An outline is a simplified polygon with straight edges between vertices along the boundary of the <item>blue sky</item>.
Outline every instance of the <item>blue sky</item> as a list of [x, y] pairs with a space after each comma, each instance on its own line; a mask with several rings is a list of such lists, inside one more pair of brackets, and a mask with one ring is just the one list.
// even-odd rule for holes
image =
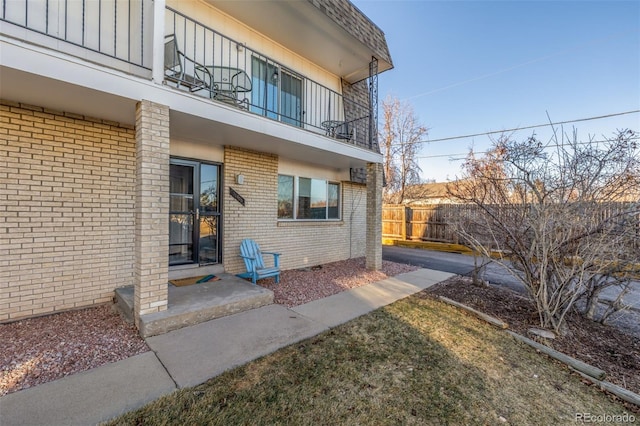
[[[388, 94], [411, 103], [420, 121], [430, 129], [429, 140], [549, 123], [547, 113], [554, 122], [605, 115], [640, 109], [640, 1], [460, 1], [352, 0], [354, 4], [385, 32], [395, 68], [379, 76], [379, 97], [381, 102]], [[450, 154], [466, 153], [472, 145], [476, 151], [483, 151], [491, 143], [488, 136], [422, 144], [421, 159], [422, 177], [445, 181], [460, 173], [460, 161], [449, 161]], [[599, 140], [621, 127], [640, 131], [640, 112], [618, 117], [564, 125], [565, 132], [576, 128], [581, 139], [585, 140], [591, 135]], [[549, 127], [534, 130], [546, 142], [550, 135]], [[524, 140], [533, 130], [520, 130], [513, 137]]]

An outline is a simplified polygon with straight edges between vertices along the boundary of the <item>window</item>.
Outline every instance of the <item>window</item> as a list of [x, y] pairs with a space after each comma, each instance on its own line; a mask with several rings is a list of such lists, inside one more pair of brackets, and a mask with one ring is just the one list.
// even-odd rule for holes
[[298, 178], [298, 202], [297, 219], [327, 219], [327, 182], [323, 180], [304, 178]]
[[272, 63], [253, 57], [252, 62], [252, 102], [251, 111], [270, 118], [298, 126], [302, 126], [302, 79]]
[[325, 180], [283, 175], [278, 175], [278, 219], [317, 220], [333, 220], [340, 219], [340, 185], [337, 183], [329, 182]]
[[328, 208], [327, 210], [329, 219], [339, 219], [339, 184], [333, 183], [328, 183]]
[[294, 191], [294, 180], [293, 176], [278, 175], [278, 219], [293, 219]]

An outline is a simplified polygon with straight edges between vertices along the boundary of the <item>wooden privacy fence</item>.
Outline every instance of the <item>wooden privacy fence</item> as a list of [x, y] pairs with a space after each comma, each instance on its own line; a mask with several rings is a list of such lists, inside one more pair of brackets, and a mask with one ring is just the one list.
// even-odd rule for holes
[[[461, 243], [450, 218], [472, 218], [479, 213], [479, 207], [469, 204], [433, 204], [431, 205], [412, 206], [396, 205], [384, 205], [382, 211], [382, 237], [386, 239], [438, 242], [457, 244]], [[623, 227], [627, 233], [630, 228], [632, 233], [639, 236], [634, 240], [634, 245], [640, 244], [640, 215], [633, 214], [628, 217], [628, 222]], [[523, 213], [520, 209], [512, 205], [499, 207], [500, 211], [497, 214], [508, 222]], [[599, 215], [610, 216], [617, 214], [623, 209], [627, 209], [630, 203], [609, 203], [605, 209], [599, 211]], [[473, 230], [466, 229], [474, 234]]]
[[384, 205], [382, 211], [382, 238], [405, 240], [428, 241], [458, 244], [458, 237], [453, 228], [448, 222], [447, 217], [454, 213], [459, 214], [464, 210], [473, 210], [477, 207], [470, 205], [459, 205], [439, 204], [411, 207], [400, 205]]

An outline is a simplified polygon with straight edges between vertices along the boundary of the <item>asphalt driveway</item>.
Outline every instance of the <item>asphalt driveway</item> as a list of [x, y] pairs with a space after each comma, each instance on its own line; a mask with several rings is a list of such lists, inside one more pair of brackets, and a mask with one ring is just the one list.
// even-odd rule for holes
[[[475, 267], [474, 262], [474, 257], [469, 255], [420, 249], [391, 246], [383, 246], [383, 259], [386, 260], [418, 266], [425, 268], [442, 271], [464, 276], [470, 276]], [[485, 269], [483, 278], [491, 283], [511, 288], [511, 289], [522, 293], [526, 292], [525, 287], [499, 265], [494, 263], [489, 263]]]
[[[463, 254], [443, 252], [432, 250], [391, 246], [383, 246], [383, 259], [400, 263], [409, 264], [425, 268], [442, 271], [464, 276], [470, 276], [474, 268], [474, 260], [473, 256]], [[625, 296], [624, 302], [633, 309], [625, 311], [612, 315], [610, 323], [634, 334], [640, 336], [640, 281], [633, 281], [631, 292]], [[506, 287], [521, 293], [526, 293], [524, 286], [510, 273], [501, 266], [495, 263], [489, 263], [482, 277], [491, 284]], [[603, 300], [613, 300], [617, 294], [615, 288], [609, 288], [603, 292]]]

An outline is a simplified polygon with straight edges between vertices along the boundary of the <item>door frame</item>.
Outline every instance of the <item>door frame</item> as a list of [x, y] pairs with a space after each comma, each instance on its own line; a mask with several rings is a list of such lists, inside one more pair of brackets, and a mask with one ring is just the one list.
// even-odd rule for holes
[[[193, 221], [192, 238], [192, 256], [191, 261], [180, 262], [176, 263], [170, 263], [169, 266], [190, 265], [209, 265], [222, 263], [222, 237], [223, 189], [223, 172], [222, 170], [223, 164], [218, 162], [170, 156], [170, 167], [173, 165], [192, 167], [193, 173], [193, 208], [192, 215]], [[218, 217], [217, 224], [217, 257], [216, 262], [201, 263], [200, 258], [200, 206], [201, 184], [201, 165], [217, 166], [217, 205], [218, 207], [216, 216]]]

